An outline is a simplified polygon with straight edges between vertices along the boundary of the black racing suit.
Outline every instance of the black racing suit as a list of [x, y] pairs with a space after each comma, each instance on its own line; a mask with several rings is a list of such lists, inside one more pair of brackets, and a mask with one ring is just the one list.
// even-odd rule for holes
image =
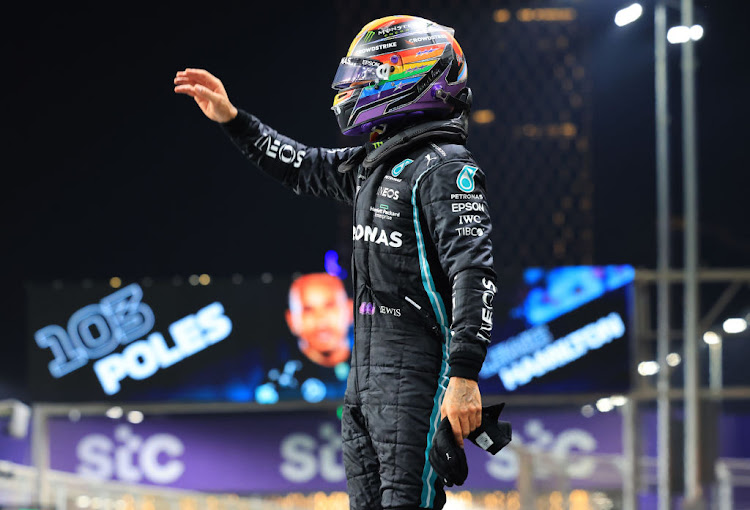
[[278, 133], [243, 111], [223, 127], [234, 142], [253, 163], [297, 193], [330, 197], [353, 205], [353, 269], [355, 337], [342, 421], [343, 451], [351, 508], [366, 509], [410, 507], [441, 508], [446, 500], [442, 484], [427, 460], [433, 435], [440, 420], [440, 406], [450, 375], [476, 380], [487, 350], [492, 324], [492, 304], [495, 288], [485, 177], [465, 147], [466, 117], [428, 122], [405, 129], [381, 143], [367, 143], [363, 147], [339, 149], [309, 148]]

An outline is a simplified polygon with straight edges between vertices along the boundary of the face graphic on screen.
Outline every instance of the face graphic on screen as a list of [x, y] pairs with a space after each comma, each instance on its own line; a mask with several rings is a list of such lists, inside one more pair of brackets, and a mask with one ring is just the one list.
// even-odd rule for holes
[[349, 329], [353, 321], [352, 301], [347, 295], [342, 282], [339, 278], [325, 273], [312, 273], [300, 277], [292, 283], [289, 293], [289, 308], [286, 312], [286, 318], [290, 331], [297, 337], [300, 351], [312, 361], [322, 366], [333, 367], [339, 363], [348, 360], [350, 354]]

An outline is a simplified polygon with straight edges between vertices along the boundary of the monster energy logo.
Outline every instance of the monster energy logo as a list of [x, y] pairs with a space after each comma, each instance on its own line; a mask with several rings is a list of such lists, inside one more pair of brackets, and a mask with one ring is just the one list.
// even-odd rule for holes
[[371, 41], [375, 35], [375, 32], [373, 31], [368, 31], [365, 35], [363, 39], [363, 41], [367, 43]]
[[373, 147], [376, 148], [380, 147], [384, 142], [380, 141], [379, 142], [375, 142], [373, 143]]

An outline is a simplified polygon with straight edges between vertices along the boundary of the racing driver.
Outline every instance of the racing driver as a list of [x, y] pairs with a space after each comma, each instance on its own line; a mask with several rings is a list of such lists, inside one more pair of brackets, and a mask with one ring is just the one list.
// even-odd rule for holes
[[175, 76], [175, 92], [193, 97], [205, 116], [221, 124], [228, 136], [252, 163], [297, 193], [331, 197], [353, 206], [353, 285], [355, 336], [342, 420], [343, 452], [351, 509], [385, 509], [442, 508], [446, 500], [442, 481], [428, 461], [433, 435], [442, 418], [447, 416], [459, 446], [467, 435], [481, 424], [481, 398], [477, 383], [492, 328], [492, 303], [496, 288], [490, 237], [491, 230], [484, 175], [465, 146], [471, 97], [467, 84], [467, 63], [452, 29], [422, 18], [400, 15], [373, 20], [359, 31], [338, 68], [332, 85], [336, 92], [332, 109], [344, 135], [365, 135], [366, 141], [359, 147], [329, 149], [308, 147], [283, 135], [232, 104], [221, 81], [203, 69], [186, 69]]

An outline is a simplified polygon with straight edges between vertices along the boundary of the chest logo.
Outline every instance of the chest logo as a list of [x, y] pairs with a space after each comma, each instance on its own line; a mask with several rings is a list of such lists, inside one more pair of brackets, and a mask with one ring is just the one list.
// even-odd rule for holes
[[399, 176], [407, 165], [413, 162], [413, 160], [408, 158], [393, 167], [391, 172], [392, 176], [397, 177]]
[[366, 242], [377, 244], [383, 244], [395, 248], [401, 247], [403, 243], [402, 237], [402, 233], [397, 231], [389, 231], [368, 225], [364, 226], [360, 224], [353, 227], [353, 240], [358, 241], [362, 240]]
[[399, 200], [399, 191], [385, 186], [378, 187], [377, 195], [383, 197], [388, 198], [394, 200]]
[[474, 191], [475, 187], [474, 179], [477, 169], [478, 168], [467, 165], [462, 168], [462, 169], [459, 173], [456, 181], [458, 189], [466, 193], [470, 193]]

